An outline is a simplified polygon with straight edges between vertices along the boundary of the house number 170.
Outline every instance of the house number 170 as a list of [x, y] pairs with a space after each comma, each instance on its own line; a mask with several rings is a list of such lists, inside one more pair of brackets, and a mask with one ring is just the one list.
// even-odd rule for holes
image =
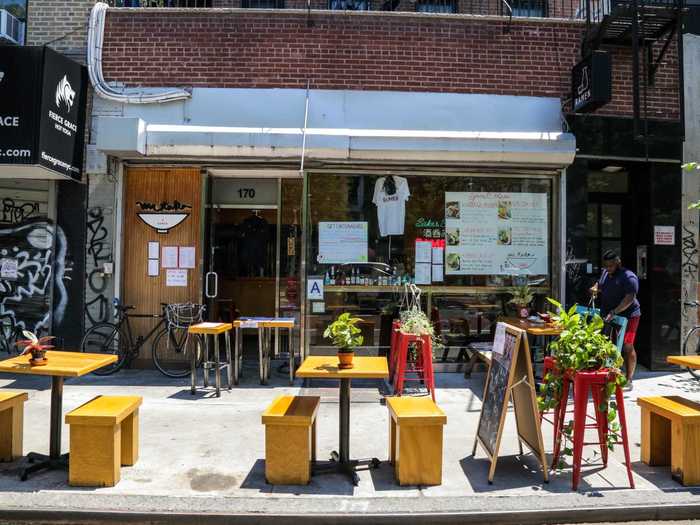
[[255, 196], [256, 192], [254, 188], [241, 188], [238, 190], [239, 196], [239, 198], [244, 199], [251, 199], [255, 198]]

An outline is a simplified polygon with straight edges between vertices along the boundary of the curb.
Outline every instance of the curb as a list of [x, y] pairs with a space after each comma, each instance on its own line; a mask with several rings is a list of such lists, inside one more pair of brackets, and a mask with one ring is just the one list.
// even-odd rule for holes
[[700, 514], [700, 503], [693, 504], [614, 507], [593, 507], [589, 508], [496, 512], [381, 514], [362, 513], [350, 514], [270, 514], [180, 513], [39, 509], [0, 509], [0, 525], [69, 525], [127, 524], [160, 525], [296, 525], [302, 523], [310, 525], [363, 524], [393, 525], [414, 523], [418, 524], [445, 525], [463, 524], [518, 525], [562, 524], [612, 522], [684, 520], [697, 519]]

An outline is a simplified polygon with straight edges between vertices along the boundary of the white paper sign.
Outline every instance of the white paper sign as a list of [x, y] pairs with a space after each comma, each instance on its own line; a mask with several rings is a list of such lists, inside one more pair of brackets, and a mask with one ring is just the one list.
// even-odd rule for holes
[[18, 278], [18, 260], [15, 258], [5, 258], [0, 260], [0, 278], [13, 280]]
[[431, 263], [416, 263], [415, 268], [415, 284], [420, 285], [426, 285], [431, 284]]
[[428, 241], [415, 241], [415, 263], [430, 263], [432, 256], [432, 242]]
[[503, 354], [505, 341], [506, 327], [505, 323], [499, 322], [497, 324], [494, 336], [493, 350], [494, 354]]
[[444, 279], [444, 266], [442, 265], [432, 265], [432, 281], [437, 282], [442, 282]]
[[548, 197], [546, 193], [453, 192], [445, 192], [446, 238], [445, 262], [447, 275], [547, 275], [549, 270], [548, 251]]
[[319, 222], [319, 241], [318, 262], [324, 264], [362, 263], [368, 261], [368, 222]]
[[178, 247], [166, 246], [162, 248], [162, 268], [178, 268]]
[[160, 255], [160, 253], [159, 242], [154, 242], [150, 241], [152, 242], [148, 242], [148, 258], [151, 259], [159, 259]]
[[195, 262], [196, 254], [195, 247], [179, 247], [179, 268], [186, 268], [195, 269]]
[[675, 244], [675, 226], [662, 226], [654, 225], [654, 245], [666, 245], [671, 246]]
[[444, 263], [444, 251], [445, 251], [444, 247], [439, 246], [441, 247], [433, 247], [432, 250], [432, 263], [434, 264], [443, 265]]
[[166, 287], [187, 287], [187, 269], [168, 269], [166, 272]]
[[307, 298], [310, 300], [324, 300], [324, 282], [323, 278], [315, 277], [309, 277], [307, 281]]
[[148, 262], [148, 276], [151, 277], [157, 277], [159, 274], [159, 260], [157, 259], [149, 259]]

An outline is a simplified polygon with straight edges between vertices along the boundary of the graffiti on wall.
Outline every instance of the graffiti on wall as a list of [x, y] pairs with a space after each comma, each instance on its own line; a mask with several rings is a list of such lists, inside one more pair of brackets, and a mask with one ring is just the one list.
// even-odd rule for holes
[[[681, 251], [682, 259], [681, 263], [682, 281], [685, 282], [696, 283], [698, 272], [698, 249], [696, 243], [696, 237], [692, 229], [689, 228], [685, 223], [683, 227]], [[682, 314], [685, 319], [688, 319], [688, 307], [684, 304], [691, 299], [688, 292], [688, 288], [684, 286], [684, 297], [682, 307]], [[694, 222], [692, 220], [689, 225], [694, 226]]]
[[[45, 219], [35, 219], [18, 225], [0, 226], [0, 258], [13, 259], [16, 276], [0, 278], [0, 321], [6, 333], [17, 335], [22, 330], [29, 330], [37, 334], [47, 334], [51, 329], [51, 313], [55, 323], [59, 324], [63, 320], [68, 302], [68, 296], [65, 281], [70, 279], [71, 267], [66, 236], [62, 228]], [[51, 312], [52, 292], [53, 292], [53, 312]]]
[[39, 203], [35, 202], [28, 202], [18, 203], [13, 199], [8, 197], [3, 199], [0, 208], [0, 223], [19, 224], [24, 222], [39, 212]]
[[87, 275], [86, 320], [89, 327], [99, 322], [108, 321], [110, 312], [109, 307], [111, 302], [107, 295], [109, 283], [103, 272], [103, 263], [112, 261], [112, 254], [111, 243], [109, 239], [109, 233], [105, 223], [105, 216], [104, 209], [99, 206], [88, 208], [87, 219], [87, 245], [86, 249], [88, 270]]

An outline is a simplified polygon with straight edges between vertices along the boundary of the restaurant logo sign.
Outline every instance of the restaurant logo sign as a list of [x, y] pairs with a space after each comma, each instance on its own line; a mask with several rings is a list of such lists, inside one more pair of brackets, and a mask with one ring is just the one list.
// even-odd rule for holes
[[146, 224], [154, 229], [159, 233], [167, 233], [172, 229], [182, 223], [185, 219], [189, 217], [192, 206], [176, 200], [172, 202], [163, 201], [157, 204], [149, 202], [137, 201], [136, 204], [140, 211], [137, 213], [140, 219]]
[[610, 55], [604, 51], [594, 51], [572, 68], [572, 106], [574, 112], [592, 112], [610, 101], [612, 93], [611, 66]]

